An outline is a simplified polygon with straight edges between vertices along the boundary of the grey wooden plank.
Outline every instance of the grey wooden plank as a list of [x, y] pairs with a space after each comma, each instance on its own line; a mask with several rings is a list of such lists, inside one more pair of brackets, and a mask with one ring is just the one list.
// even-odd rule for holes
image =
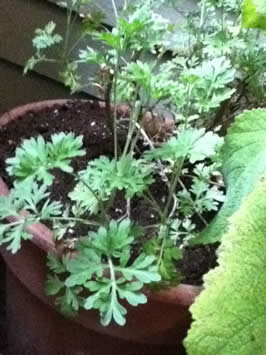
[[[36, 28], [42, 28], [50, 21], [54, 21], [57, 25], [57, 32], [63, 35], [65, 28], [65, 10], [64, 10], [45, 0], [9, 0], [6, 2], [0, 1], [0, 57], [13, 63], [24, 67], [25, 61], [33, 55], [32, 42], [32, 38]], [[39, 73], [56, 80], [61, 81], [60, 77], [58, 75], [60, 68], [54, 64], [46, 63], [37, 66], [35, 70]], [[95, 66], [89, 65], [82, 73], [83, 77], [93, 76], [95, 73]], [[84, 40], [73, 54], [74, 57], [77, 53], [78, 49], [88, 45], [93, 45], [95, 48], [95, 43], [92, 44], [90, 41]], [[96, 94], [95, 90], [90, 89], [85, 91], [91, 94]], [[74, 28], [74, 32], [78, 32], [78, 25]], [[52, 50], [50, 51], [52, 57], [56, 53]]]
[[[198, 0], [179, 0], [174, 7], [166, 6], [162, 6], [158, 12], [163, 18], [167, 19], [170, 23], [179, 25], [176, 30], [172, 35], [168, 37], [168, 46], [170, 50], [175, 48], [177, 41], [181, 45], [186, 40], [186, 35], [184, 31], [182, 31], [182, 24], [184, 23], [186, 14], [190, 11], [198, 10], [197, 2], [198, 4]], [[87, 14], [94, 10], [101, 10], [105, 16], [104, 21], [107, 25], [114, 26], [116, 22], [114, 9], [112, 4], [112, 0], [96, 0], [86, 5], [82, 6], [81, 11], [82, 13]], [[125, 0], [114, 0], [118, 11], [122, 8]], [[53, 3], [56, 4], [63, 0], [48, 0]], [[134, 3], [134, 0], [130, 1]]]
[[[180, 23], [183, 19], [181, 13], [197, 9], [197, 0], [178, 0], [175, 8], [168, 6], [163, 6], [160, 10], [160, 15], [167, 19], [169, 19], [171, 23]], [[104, 13], [105, 17], [104, 22], [114, 27], [116, 21], [115, 20], [115, 15], [113, 7], [111, 0], [96, 0], [82, 7], [82, 12], [88, 13], [92, 10], [100, 10]], [[114, 0], [114, 4], [115, 3], [118, 10], [122, 8], [125, 0]], [[63, 0], [48, 0], [55, 4], [60, 2]], [[135, 0], [131, 0], [132, 3]]]
[[67, 98], [89, 98], [88, 95], [83, 94], [75, 95], [70, 95], [68, 89], [58, 82], [33, 72], [26, 76], [22, 76], [22, 68], [6, 61], [0, 60], [0, 114], [9, 110], [17, 106], [32, 102], [50, 99]]
[[[6, 0], [0, 2], [0, 57], [13, 63], [18, 65], [23, 66], [27, 59], [33, 54], [32, 43], [32, 37], [35, 29], [42, 27], [50, 21], [54, 21], [57, 25], [57, 31], [62, 34], [64, 31], [66, 18], [65, 15], [65, 10], [55, 5], [58, 0], [51, 0], [53, 3], [43, 0]], [[62, 80], [58, 76], [59, 68], [53, 64], [46, 63], [35, 68], [37, 72], [50, 78], [58, 81]], [[80, 75], [84, 78], [95, 76], [96, 67], [93, 65], [87, 65], [80, 68]], [[98, 0], [98, 4], [105, 8], [107, 18], [111, 25], [112, 21], [111, 0]], [[97, 43], [87, 40], [82, 42], [73, 54], [75, 57], [79, 49], [88, 45], [93, 47], [97, 47]], [[192, 9], [196, 0], [180, 1], [183, 7]], [[165, 9], [167, 16], [171, 15], [174, 20], [181, 19], [176, 14]], [[90, 88], [83, 90], [96, 96], [99, 95], [95, 89]], [[184, 39], [183, 35], [178, 34], [179, 41]], [[78, 24], [73, 31], [77, 32], [80, 29]], [[86, 11], [90, 11], [88, 7]], [[176, 40], [173, 35], [173, 40]], [[53, 50], [50, 54], [53, 55]], [[151, 60], [154, 58], [151, 56]]]

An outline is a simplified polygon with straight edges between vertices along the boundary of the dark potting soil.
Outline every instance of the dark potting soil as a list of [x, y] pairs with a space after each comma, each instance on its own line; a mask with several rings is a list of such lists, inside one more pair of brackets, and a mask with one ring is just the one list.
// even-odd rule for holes
[[[23, 117], [0, 128], [0, 174], [10, 187], [13, 182], [6, 172], [5, 160], [10, 157], [14, 156], [15, 148], [25, 139], [41, 135], [48, 140], [53, 133], [60, 132], [74, 132], [75, 135], [83, 135], [83, 144], [86, 151], [86, 156], [74, 159], [72, 165], [76, 172], [85, 168], [88, 160], [104, 155], [112, 157], [113, 139], [107, 125], [105, 112], [96, 101], [92, 102], [70, 101], [63, 105], [55, 105], [51, 108], [45, 109], [37, 113], [28, 111]], [[181, 282], [197, 285], [202, 284], [202, 277], [208, 270], [216, 265], [216, 256], [215, 252], [217, 245], [183, 249], [183, 260], [178, 263], [184, 278]], [[73, 189], [75, 183], [70, 175], [56, 171], [56, 177], [52, 195], [54, 200], [67, 201], [67, 193]], [[133, 220], [143, 226], [149, 224], [156, 222], [156, 217], [148, 207], [145, 202], [137, 200], [132, 200], [131, 212]], [[113, 217], [117, 218], [121, 216], [125, 213], [125, 200], [123, 194], [119, 193], [115, 202], [115, 208], [111, 211]], [[158, 179], [151, 188], [154, 195], [159, 202], [165, 187], [162, 181]], [[123, 128], [120, 128], [121, 145], [124, 139]]]

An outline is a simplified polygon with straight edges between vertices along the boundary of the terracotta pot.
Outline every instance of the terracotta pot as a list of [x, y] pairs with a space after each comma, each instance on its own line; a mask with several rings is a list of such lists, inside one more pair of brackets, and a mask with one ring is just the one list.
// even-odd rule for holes
[[[2, 247], [0, 251], [7, 265], [7, 313], [9, 328], [8, 332], [9, 342], [12, 347], [14, 354], [22, 349], [38, 349], [37, 354], [48, 354], [67, 353], [101, 355], [121, 354], [125, 355], [156, 354], [164, 353], [178, 355], [177, 347], [182, 341], [189, 327], [191, 320], [188, 309], [200, 291], [199, 287], [181, 284], [177, 287], [161, 291], [157, 293], [147, 293], [148, 300], [147, 304], [136, 307], [128, 306], [127, 323], [123, 327], [113, 324], [106, 327], [101, 326], [98, 313], [94, 311], [82, 311], [77, 318], [69, 320], [65, 318], [55, 310], [54, 299], [46, 296], [44, 292], [44, 282], [46, 278], [46, 253], [55, 250], [50, 229], [41, 224], [28, 227], [32, 235], [32, 240], [23, 243], [23, 248], [14, 256]], [[27, 111], [36, 111], [55, 104], [65, 104], [66, 100], [54, 100], [30, 104], [16, 108], [0, 117], [0, 126], [4, 125], [22, 115]], [[0, 177], [0, 195], [8, 195], [8, 188]]]

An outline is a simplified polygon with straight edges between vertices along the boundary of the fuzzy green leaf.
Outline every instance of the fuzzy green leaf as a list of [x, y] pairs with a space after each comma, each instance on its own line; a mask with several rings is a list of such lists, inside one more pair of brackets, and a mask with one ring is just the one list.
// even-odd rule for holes
[[236, 213], [230, 219], [229, 230], [223, 237], [221, 246], [218, 251], [218, 267], [208, 273], [204, 280], [204, 289], [191, 308], [194, 321], [185, 342], [188, 355], [237, 355], [266, 354], [265, 336], [266, 332], [266, 274], [265, 270], [266, 260], [266, 181], [264, 176]]
[[240, 206], [243, 200], [254, 188], [258, 180], [266, 170], [266, 110], [259, 109], [245, 112], [237, 117], [236, 121], [229, 130], [225, 139], [225, 143], [222, 149], [221, 155], [223, 163], [222, 170], [224, 177], [227, 190], [225, 201], [217, 216], [214, 219], [195, 241], [195, 243], [208, 243], [218, 241], [227, 227], [228, 219]]
[[59, 34], [54, 34], [54, 29], [55, 31], [56, 26], [54, 22], [49, 22], [45, 27], [44, 29], [36, 29], [35, 33], [35, 37], [33, 39], [33, 45], [37, 50], [41, 50], [50, 47], [55, 44], [59, 43], [63, 40], [62, 36], [58, 35]]
[[7, 171], [11, 176], [15, 176], [18, 180], [31, 179], [35, 178], [40, 181], [43, 181], [46, 185], [50, 185], [53, 181], [53, 177], [49, 172], [50, 169], [59, 168], [66, 172], [72, 172], [72, 168], [70, 165], [71, 158], [84, 155], [85, 151], [81, 149], [82, 143], [82, 136], [74, 137], [74, 133], [59, 133], [51, 136], [51, 142], [45, 142], [42, 136], [38, 136], [37, 138], [32, 138], [24, 140], [20, 148], [16, 148], [15, 157], [7, 159], [7, 165], [8, 163]]
[[61, 274], [66, 272], [66, 267], [63, 261], [58, 258], [58, 255], [52, 253], [48, 253], [47, 256], [47, 265], [49, 269], [53, 272], [57, 274]]
[[[90, 295], [86, 299], [84, 303], [84, 309], [96, 309], [100, 311], [101, 319], [101, 323], [105, 326], [109, 324], [112, 319], [119, 325], [125, 325], [125, 320], [126, 310], [120, 303], [119, 298], [127, 300], [131, 305], [135, 306], [147, 302], [146, 298], [140, 291], [144, 284], [160, 280], [154, 257], [142, 254], [130, 265], [130, 249], [136, 232], [128, 219], [118, 222], [112, 220], [107, 227], [101, 227], [95, 232], [91, 232], [87, 238], [81, 239], [77, 246], [78, 253], [74, 258], [63, 260], [67, 270], [70, 274], [65, 281], [66, 288], [70, 288], [82, 286], [90, 291]], [[52, 259], [51, 265], [56, 273], [58, 267], [58, 262]], [[59, 264], [59, 272], [62, 270]], [[119, 260], [120, 264], [116, 265]]]
[[266, 30], [266, 5], [265, 0], [245, 0], [243, 4], [243, 11], [242, 22], [244, 27], [249, 28], [256, 28], [264, 30]]
[[149, 283], [157, 281], [160, 281], [161, 278], [158, 272], [158, 268], [155, 264], [155, 257], [151, 255], [148, 256], [144, 254], [141, 254], [134, 262], [132, 265], [125, 268], [120, 267], [116, 267], [116, 270], [122, 272], [125, 278], [130, 281], [134, 278], [135, 278], [144, 283]]
[[99, 201], [107, 201], [112, 191], [119, 190], [125, 190], [127, 199], [137, 195], [141, 195], [148, 185], [153, 182], [152, 174], [153, 164], [147, 164], [143, 161], [134, 159], [128, 156], [122, 157], [117, 161], [114, 159], [111, 160], [106, 157], [102, 156], [101, 157], [90, 162], [85, 170], [80, 173], [80, 181], [69, 195], [72, 200], [77, 202], [83, 209], [87, 210], [92, 214], [99, 212]]
[[126, 195], [127, 198], [131, 198], [136, 195], [140, 195], [153, 181], [152, 174], [153, 168], [153, 164], [147, 164], [140, 159], [137, 160], [130, 157], [130, 156], [126, 156], [118, 159], [116, 170], [116, 174], [110, 178], [110, 184], [112, 188], [120, 190], [125, 189]]
[[90, 233], [92, 240], [92, 245], [96, 250], [100, 250], [107, 255], [116, 255], [117, 252], [121, 252], [124, 248], [131, 244], [134, 238], [131, 234], [131, 225], [130, 220], [126, 219], [118, 223], [112, 219], [109, 225], [109, 229], [105, 229], [104, 227], [100, 227], [98, 231], [94, 233], [94, 232]]
[[177, 285], [180, 281], [181, 275], [176, 266], [176, 260], [182, 259], [182, 254], [180, 249], [176, 245], [176, 241], [169, 240], [165, 239], [163, 248], [162, 250], [162, 245], [163, 241], [157, 238], [153, 238], [145, 243], [144, 248], [145, 253], [149, 255], [153, 255], [157, 261], [160, 260], [160, 262], [158, 265], [158, 271], [160, 275], [163, 282], [169, 284]]
[[45, 291], [47, 295], [54, 295], [58, 293], [64, 286], [64, 282], [59, 279], [57, 275], [54, 276], [48, 275], [48, 279], [46, 282], [45, 287]]
[[[24, 181], [11, 190], [9, 196], [0, 196], [0, 221], [8, 217], [17, 217], [19, 220], [12, 222], [8, 222], [5, 224], [0, 224], [0, 244], [8, 244], [7, 249], [14, 253], [15, 253], [20, 249], [22, 240], [32, 239], [32, 235], [26, 230], [26, 227], [39, 222], [39, 221], [56, 216], [61, 213], [61, 203], [55, 202], [45, 201], [40, 212], [38, 209], [38, 204], [43, 202], [49, 195], [47, 192], [47, 186], [43, 185], [39, 186], [34, 182], [30, 184]], [[22, 210], [31, 213], [27, 215], [21, 215]]]
[[210, 60], [203, 61], [198, 67], [189, 69], [185, 76], [191, 79], [192, 78], [195, 80], [193, 94], [195, 97], [195, 104], [200, 112], [208, 112], [212, 109], [218, 107], [222, 102], [231, 97], [235, 90], [228, 87], [228, 86], [235, 78], [236, 74], [236, 70], [232, 68], [231, 62], [224, 57], [217, 57]]
[[56, 305], [59, 306], [60, 311], [66, 316], [72, 317], [76, 314], [79, 309], [83, 304], [83, 298], [79, 295], [81, 291], [81, 287], [77, 287], [73, 288], [64, 288], [64, 292], [62, 296], [57, 297], [56, 301]]
[[162, 145], [160, 148], [155, 149], [147, 154], [148, 157], [155, 158], [159, 158], [165, 160], [171, 159], [175, 160], [179, 158], [187, 158], [192, 164], [197, 161], [201, 161], [207, 158], [214, 156], [217, 151], [220, 147], [224, 140], [216, 134], [212, 132], [206, 132], [204, 128], [199, 129], [193, 128], [188, 128], [190, 129], [183, 130], [179, 133], [178, 137], [173, 137]]
[[72, 287], [78, 285], [82, 285], [92, 278], [92, 276], [96, 274], [101, 275], [103, 272], [103, 266], [101, 263], [100, 257], [95, 253], [93, 249], [79, 248], [79, 253], [75, 258], [66, 260], [65, 263], [67, 271], [71, 273], [69, 277], [66, 279], [65, 283], [67, 287]]
[[21, 244], [22, 240], [27, 240], [32, 238], [31, 234], [25, 231], [24, 228], [24, 224], [22, 223], [12, 228], [4, 235], [6, 236], [2, 240], [3, 243], [8, 243], [7, 250], [9, 250], [14, 254], [21, 248]]

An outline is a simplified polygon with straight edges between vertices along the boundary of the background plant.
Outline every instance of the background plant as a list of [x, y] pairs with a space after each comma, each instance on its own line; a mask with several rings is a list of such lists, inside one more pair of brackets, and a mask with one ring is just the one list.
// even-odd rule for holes
[[219, 265], [207, 274], [204, 280], [204, 290], [191, 308], [194, 321], [185, 341], [187, 353], [193, 355], [211, 355], [216, 353], [227, 355], [228, 353], [238, 355], [261, 354], [265, 353], [265, 285], [266, 281], [265, 264], [265, 193], [265, 176], [262, 175], [253, 191], [243, 203], [238, 211], [231, 217], [228, 232], [224, 234], [221, 245], [218, 251], [219, 259]]
[[[219, 352], [221, 354], [238, 354], [265, 353], [264, 324], [265, 305], [262, 300], [265, 288], [264, 251], [265, 229], [263, 225], [265, 218], [265, 210], [262, 205], [265, 198], [265, 168], [262, 157], [264, 153], [265, 144], [260, 144], [265, 137], [264, 125], [266, 110], [259, 109], [246, 112], [239, 116], [229, 132], [223, 148], [223, 159], [224, 174], [228, 185], [226, 201], [215, 221], [203, 236], [207, 238], [220, 238], [221, 244], [218, 250], [218, 266], [207, 274], [204, 280], [205, 287], [202, 293], [191, 308], [194, 321], [185, 342], [188, 354], [211, 354]], [[243, 12], [243, 25], [247, 27], [263, 28], [265, 11], [263, 1], [244, 1]], [[250, 164], [238, 164], [234, 158], [241, 159], [242, 152], [240, 147], [245, 150], [246, 145]], [[234, 194], [233, 177], [238, 179], [240, 198], [235, 205]], [[252, 169], [255, 159], [258, 170]], [[253, 125], [260, 127], [254, 133]], [[253, 161], [252, 152], [256, 154]], [[241, 182], [244, 177], [248, 179]], [[242, 197], [247, 197], [246, 201]]]

